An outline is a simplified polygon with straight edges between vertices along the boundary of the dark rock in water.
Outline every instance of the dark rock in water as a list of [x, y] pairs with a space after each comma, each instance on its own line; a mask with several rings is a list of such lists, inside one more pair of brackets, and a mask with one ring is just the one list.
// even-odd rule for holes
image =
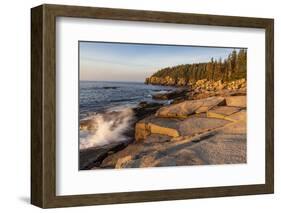
[[174, 90], [171, 88], [165, 88], [164, 91], [162, 87], [161, 89], [152, 89], [153, 92], [162, 92], [160, 91], [164, 92], [168, 92]]
[[146, 108], [159, 107], [163, 105], [163, 104], [155, 102], [151, 102], [149, 103], [145, 101], [143, 101], [139, 103], [137, 107], [138, 108]]
[[94, 167], [99, 167], [103, 160], [109, 155], [117, 152], [125, 148], [128, 144], [129, 143], [114, 143], [116, 144], [111, 144], [100, 147], [96, 147], [80, 150], [79, 155], [79, 169], [82, 170], [86, 170], [90, 169]]
[[135, 108], [133, 108], [134, 113], [136, 120], [137, 121], [143, 119], [145, 117], [155, 113], [163, 104], [159, 103], [151, 102], [153, 103], [148, 103], [144, 101], [145, 102], [140, 102], [138, 106]]
[[105, 86], [105, 87], [102, 88], [105, 89], [116, 89], [120, 87], [111, 86], [113, 87], [109, 86]]
[[139, 103], [138, 106], [139, 107], [145, 107], [149, 104], [145, 101], [143, 101]]
[[186, 96], [186, 94], [188, 91], [186, 88], [184, 89], [179, 89], [172, 91], [161, 93], [156, 93], [152, 95], [153, 99], [160, 100], [168, 100]]

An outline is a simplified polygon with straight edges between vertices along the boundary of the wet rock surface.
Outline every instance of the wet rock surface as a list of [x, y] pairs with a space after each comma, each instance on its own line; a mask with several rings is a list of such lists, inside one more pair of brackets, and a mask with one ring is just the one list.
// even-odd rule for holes
[[109, 155], [113, 153], [117, 152], [125, 148], [128, 144], [129, 143], [115, 143], [117, 144], [112, 144], [103, 146], [101, 147], [89, 148], [84, 150], [80, 150], [79, 155], [79, 169], [82, 170], [86, 170], [94, 168], [98, 168], [103, 160]]

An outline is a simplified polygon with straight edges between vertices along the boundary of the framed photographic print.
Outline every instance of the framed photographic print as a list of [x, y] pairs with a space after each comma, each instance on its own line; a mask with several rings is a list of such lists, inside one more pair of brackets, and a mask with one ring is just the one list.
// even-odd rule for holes
[[31, 107], [32, 112], [31, 171], [31, 203], [42, 208], [169, 200], [274, 193], [274, 186], [274, 24], [273, 19], [193, 14], [117, 9], [54, 5], [42, 5], [31, 9]]

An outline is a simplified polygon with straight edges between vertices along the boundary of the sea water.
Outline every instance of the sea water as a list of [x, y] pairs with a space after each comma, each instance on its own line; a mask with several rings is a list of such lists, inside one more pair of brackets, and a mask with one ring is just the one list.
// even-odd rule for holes
[[79, 92], [79, 112], [80, 120], [89, 119], [93, 122], [96, 127], [94, 131], [90, 131], [80, 130], [80, 149], [105, 145], [115, 142], [123, 141], [127, 139], [124, 134], [128, 129], [133, 128], [133, 124], [134, 116], [132, 108], [137, 106], [139, 103], [144, 101], [149, 102], [164, 102], [153, 100], [152, 97], [153, 93], [166, 92], [175, 89], [172, 87], [153, 85], [149, 85], [137, 82], [108, 82], [86, 81], [80, 81]]

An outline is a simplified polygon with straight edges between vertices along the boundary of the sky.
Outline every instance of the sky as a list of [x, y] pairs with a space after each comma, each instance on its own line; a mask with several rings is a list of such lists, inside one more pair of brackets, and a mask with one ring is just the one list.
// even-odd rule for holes
[[159, 45], [153, 44], [140, 44], [118, 43], [92, 42], [86, 42], [79, 42], [80, 64], [80, 80], [85, 81], [119, 81], [144, 82], [145, 78], [150, 76], [158, 70], [162, 68], [183, 64], [203, 62], [208, 62], [212, 57], [215, 59], [226, 58], [233, 48], [198, 47], [194, 46]]

